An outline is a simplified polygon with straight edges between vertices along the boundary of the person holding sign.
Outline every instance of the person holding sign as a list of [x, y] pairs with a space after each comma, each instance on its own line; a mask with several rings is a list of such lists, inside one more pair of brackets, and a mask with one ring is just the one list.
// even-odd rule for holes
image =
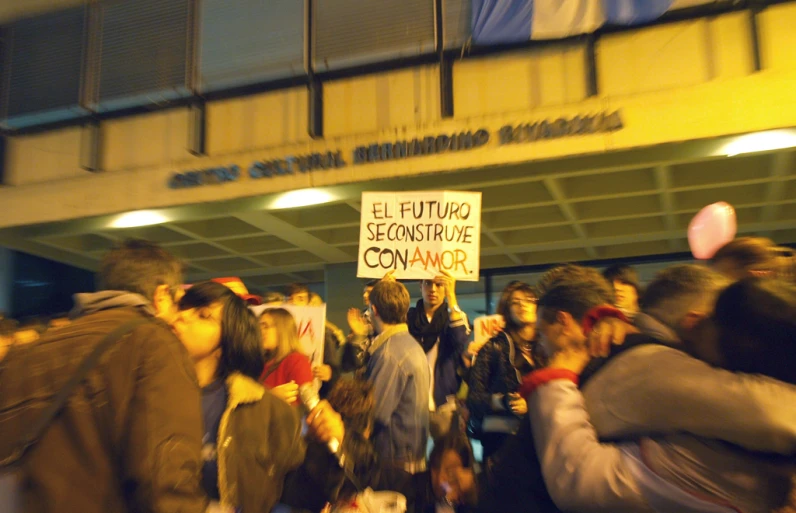
[[489, 459], [503, 444], [507, 437], [516, 433], [520, 425], [520, 418], [527, 413], [527, 403], [517, 392], [522, 381], [522, 377], [540, 366], [532, 348], [535, 332], [537, 297], [532, 287], [526, 283], [513, 280], [502, 292], [497, 311], [505, 319], [505, 328], [486, 343], [477, 356], [470, 375], [467, 404], [471, 415], [469, 424], [482, 443], [484, 460]]
[[260, 381], [274, 394], [294, 406], [298, 406], [298, 388], [305, 383], [313, 382], [313, 376], [309, 359], [301, 351], [296, 323], [291, 313], [282, 308], [273, 308], [262, 311], [259, 322], [262, 333], [263, 346], [266, 362]]
[[[435, 412], [437, 408], [446, 404], [449, 396], [455, 396], [460, 388], [462, 381], [459, 371], [465, 364], [469, 342], [469, 328], [466, 316], [459, 306], [457, 301], [454, 278], [445, 270], [436, 278], [421, 281], [421, 291], [422, 297], [413, 308], [409, 309], [407, 317], [410, 334], [421, 344], [426, 355], [431, 373], [431, 385], [429, 403], [430, 411]], [[446, 430], [442, 425], [438, 434], [444, 435]], [[432, 419], [432, 424], [437, 420], [443, 419]]]

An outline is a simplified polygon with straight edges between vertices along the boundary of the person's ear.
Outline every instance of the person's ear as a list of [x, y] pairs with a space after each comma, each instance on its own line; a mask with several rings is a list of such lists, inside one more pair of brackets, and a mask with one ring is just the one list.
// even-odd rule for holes
[[695, 311], [689, 311], [680, 323], [682, 329], [686, 331], [691, 331], [708, 317], [707, 313]]
[[170, 288], [167, 284], [157, 285], [153, 295], [153, 305], [157, 314], [160, 315], [169, 311], [174, 307], [174, 298], [172, 297]]
[[567, 325], [572, 319], [571, 315], [569, 313], [559, 310], [558, 312], [557, 310], [555, 317], [556, 323], [563, 324], [561, 325], [567, 326]]
[[374, 318], [380, 318], [376, 306], [371, 303], [370, 305], [373, 315]]
[[561, 330], [562, 334], [569, 338], [576, 337], [582, 335], [582, 331], [579, 325], [570, 313], [561, 311], [558, 311], [556, 315], [556, 322], [561, 325]]

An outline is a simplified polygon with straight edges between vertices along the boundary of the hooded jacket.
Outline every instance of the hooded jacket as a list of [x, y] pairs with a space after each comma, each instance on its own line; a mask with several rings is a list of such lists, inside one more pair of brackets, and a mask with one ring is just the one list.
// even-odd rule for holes
[[93, 294], [77, 294], [72, 325], [46, 333], [37, 343], [12, 348], [0, 365], [0, 457], [6, 457], [96, 344], [113, 329], [139, 316], [152, 318], [120, 339], [107, 351], [39, 441], [23, 459], [20, 474], [24, 484], [23, 509], [27, 512], [79, 511], [83, 513], [128, 512], [203, 512], [207, 502], [200, 485], [202, 421], [200, 392], [192, 364], [184, 348], [165, 323], [156, 319], [150, 303], [142, 296], [121, 291], [106, 291]]

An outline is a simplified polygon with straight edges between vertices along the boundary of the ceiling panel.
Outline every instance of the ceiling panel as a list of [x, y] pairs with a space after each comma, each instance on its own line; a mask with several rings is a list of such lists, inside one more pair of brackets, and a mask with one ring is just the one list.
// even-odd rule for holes
[[506, 255], [482, 255], [480, 261], [480, 268], [484, 269], [506, 267], [514, 266], [517, 265], [517, 262]]
[[482, 208], [487, 209], [491, 208], [504, 209], [510, 206], [549, 202], [554, 200], [542, 182], [537, 181], [517, 184], [506, 185], [491, 187], [482, 187]]
[[254, 236], [231, 239], [225, 239], [217, 242], [217, 244], [237, 253], [248, 254], [264, 253], [268, 252], [295, 249], [294, 245], [275, 236], [266, 235], [264, 236]]
[[258, 234], [262, 232], [257, 228], [236, 218], [230, 217], [224, 217], [222, 218], [208, 219], [199, 221], [174, 223], [174, 226], [203, 238], [216, 238], [250, 234]]
[[524, 253], [518, 253], [516, 256], [520, 258], [525, 265], [536, 265], [554, 262], [560, 263], [587, 260], [590, 258], [586, 250], [582, 248], [570, 248], [568, 249], [549, 251], [539, 251]]
[[[783, 195], [783, 199], [789, 201], [796, 200], [796, 179], [792, 180], [789, 180], [780, 184], [775, 185], [778, 187], [784, 187]], [[796, 158], [793, 159], [796, 161]]]
[[268, 274], [270, 275], [251, 276], [244, 279], [246, 284], [252, 283], [251, 288], [262, 287], [274, 287], [286, 285], [297, 281], [293, 275], [277, 274]]
[[568, 225], [563, 226], [549, 227], [515, 230], [500, 233], [500, 238], [506, 246], [518, 246], [568, 240], [576, 239], [577, 237], [572, 227]]
[[705, 206], [716, 202], [723, 201], [727, 202], [737, 207], [741, 205], [764, 203], [765, 199], [766, 184], [750, 184], [739, 186], [710, 188], [681, 192], [676, 192], [674, 195], [676, 208], [683, 210], [690, 209], [700, 209]]
[[796, 243], [796, 229], [791, 229], [787, 230], [781, 230], [775, 231], [771, 233], [771, 237], [776, 243], [781, 244], [792, 244]]
[[292, 251], [288, 252], [271, 254], [256, 258], [257, 260], [261, 260], [265, 259], [271, 265], [276, 267], [302, 265], [303, 264], [313, 264], [325, 262], [324, 260], [316, 255], [306, 251]]
[[773, 155], [752, 155], [750, 156], [739, 156], [731, 159], [727, 158], [675, 165], [671, 166], [671, 188], [678, 188], [715, 184], [720, 185], [724, 183], [739, 181], [753, 180], [764, 178], [770, 174]]
[[144, 239], [160, 244], [167, 244], [183, 242], [194, 239], [184, 234], [180, 233], [168, 228], [168, 224], [135, 228], [120, 229], [104, 232], [105, 233], [119, 239], [131, 238]]
[[663, 254], [673, 252], [669, 244], [665, 241], [661, 240], [656, 241], [642, 242], [637, 243], [619, 244], [597, 248], [598, 253], [600, 258], [608, 259], [648, 255]]
[[539, 225], [565, 222], [565, 218], [558, 205], [549, 205], [549, 206], [518, 208], [508, 210], [489, 212], [485, 212], [482, 216], [483, 225], [484, 224], [494, 231], [505, 229], [510, 229], [516, 226], [524, 226]]
[[247, 259], [236, 257], [226, 258], [208, 260], [202, 260], [200, 265], [209, 269], [212, 271], [234, 274], [235, 271], [245, 271], [262, 267], [262, 265], [252, 262]]
[[63, 237], [51, 237], [41, 240], [50, 245], [71, 251], [87, 253], [98, 252], [103, 252], [108, 250], [113, 246], [113, 242], [107, 238], [100, 235], [92, 234], [83, 234]]
[[660, 200], [659, 195], [646, 195], [642, 196], [626, 197], [601, 200], [585, 201], [572, 204], [572, 207], [578, 220], [583, 221], [595, 220], [623, 216], [634, 216], [638, 215], [659, 213], [663, 211]]
[[287, 222], [299, 228], [304, 229], [327, 226], [350, 224], [359, 225], [360, 215], [359, 211], [344, 203], [325, 206], [320, 206], [303, 208], [292, 210], [282, 210], [271, 212], [271, 215]]
[[188, 244], [176, 245], [169, 248], [169, 251], [178, 257], [186, 260], [201, 259], [229, 255], [229, 252], [215, 246], [205, 243], [197, 242]]
[[664, 218], [660, 216], [653, 216], [651, 217], [645, 217], [626, 219], [619, 221], [608, 221], [584, 224], [582, 225], [588, 238], [600, 238], [615, 237], [636, 234], [662, 232], [666, 229]]
[[559, 184], [566, 196], [571, 199], [576, 199], [597, 196], [651, 192], [656, 190], [656, 185], [653, 170], [649, 169], [642, 169], [619, 172], [606, 172], [597, 174], [573, 177], [559, 180]]
[[325, 271], [321, 270], [316, 270], [312, 271], [305, 271], [294, 274], [299, 278], [302, 278], [299, 281], [310, 283], [316, 283], [325, 281]]
[[789, 220], [796, 220], [796, 203], [790, 203], [788, 204], [780, 205], [778, 210], [776, 219], [780, 221]]
[[342, 228], [335, 228], [319, 230], [312, 230], [308, 232], [310, 234], [324, 242], [334, 245], [339, 244], [346, 245], [354, 243], [358, 243], [360, 234], [360, 228], [357, 224], [357, 226]]

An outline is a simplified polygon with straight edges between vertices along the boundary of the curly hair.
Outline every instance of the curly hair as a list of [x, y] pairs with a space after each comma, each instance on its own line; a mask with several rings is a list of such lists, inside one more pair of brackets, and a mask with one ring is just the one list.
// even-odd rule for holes
[[340, 415], [348, 428], [364, 434], [372, 425], [374, 417], [375, 401], [372, 384], [364, 379], [354, 377], [352, 378], [344, 378], [337, 381], [328, 394], [327, 400], [330, 404]]

